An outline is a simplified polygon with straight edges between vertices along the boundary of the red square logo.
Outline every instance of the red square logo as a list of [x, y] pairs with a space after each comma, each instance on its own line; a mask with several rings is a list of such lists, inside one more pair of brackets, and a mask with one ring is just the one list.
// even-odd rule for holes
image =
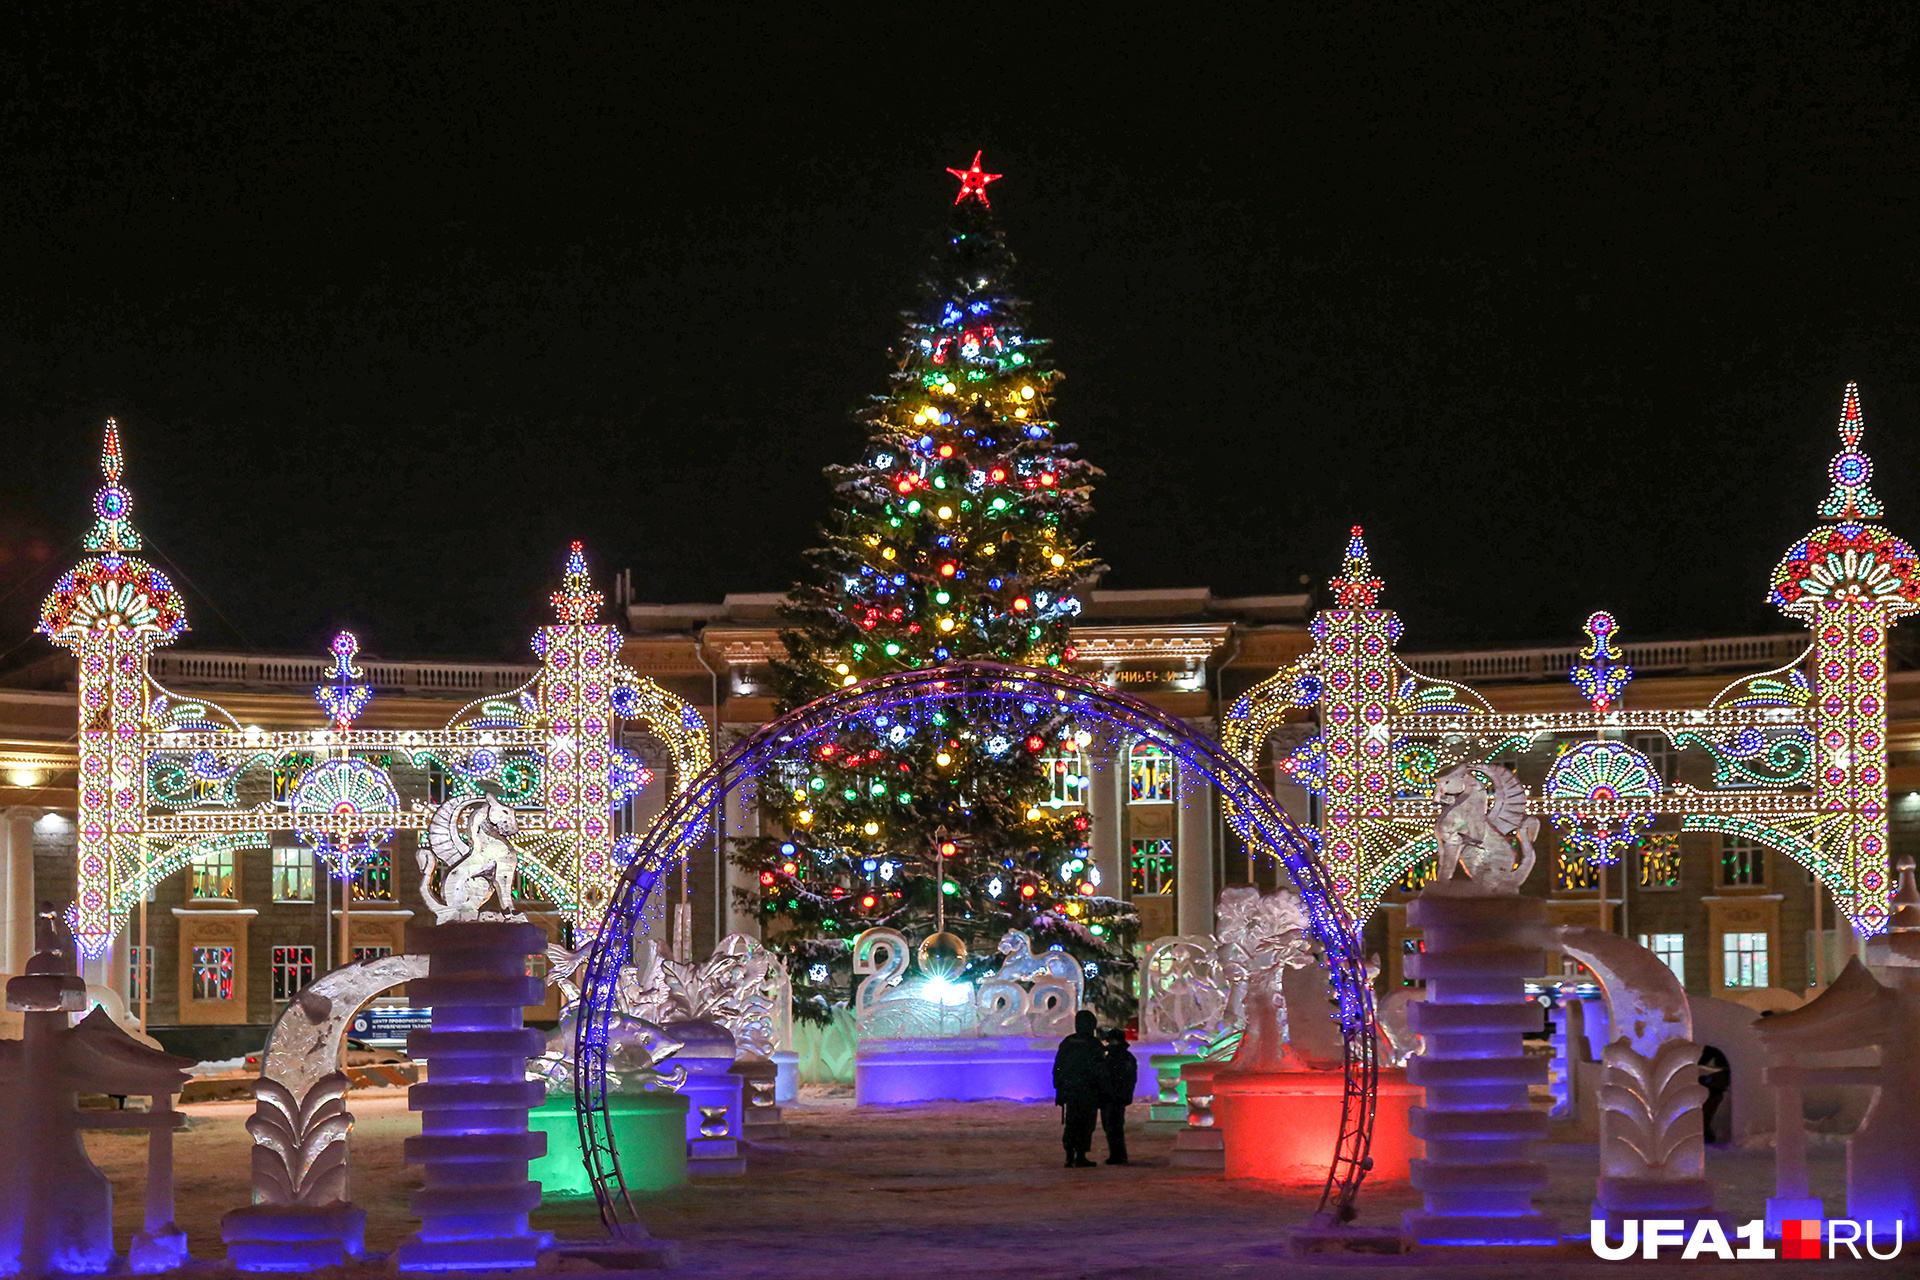
[[1822, 1258], [1822, 1220], [1782, 1220], [1781, 1255], [1783, 1259], [1809, 1260]]

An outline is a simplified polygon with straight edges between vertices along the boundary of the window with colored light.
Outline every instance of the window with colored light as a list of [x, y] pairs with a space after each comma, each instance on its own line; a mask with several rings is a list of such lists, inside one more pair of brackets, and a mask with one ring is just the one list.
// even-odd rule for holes
[[1424, 939], [1417, 937], [1403, 939], [1401, 943], [1401, 984], [1406, 987], [1425, 988], [1424, 980], [1410, 976], [1407, 961], [1409, 957], [1424, 954]]
[[1130, 804], [1172, 803], [1174, 797], [1174, 765], [1172, 756], [1167, 749], [1152, 743], [1138, 743], [1129, 752], [1128, 768]]
[[1765, 882], [1765, 847], [1744, 837], [1729, 834], [1722, 837], [1722, 864], [1721, 885], [1728, 887], [1764, 886]]
[[392, 883], [391, 858], [390, 852], [383, 850], [369, 858], [353, 878], [355, 900], [390, 901], [394, 898]]
[[1076, 750], [1062, 754], [1042, 756], [1040, 762], [1048, 777], [1051, 787], [1051, 798], [1047, 803], [1054, 809], [1084, 806], [1090, 781], [1089, 771], [1084, 755]]
[[351, 951], [351, 961], [355, 963], [383, 958], [394, 954], [391, 946], [354, 946]]
[[234, 964], [234, 948], [230, 947], [192, 947], [190, 956], [192, 998], [198, 1000], [231, 1000], [233, 996]]
[[1639, 941], [1673, 972], [1676, 978], [1684, 985], [1685, 981], [1685, 935], [1680, 933], [1639, 934]]
[[1727, 988], [1757, 989], [1769, 986], [1769, 956], [1768, 935], [1763, 932], [1729, 932], [1722, 935], [1722, 985]]
[[144, 992], [149, 1000], [157, 998], [152, 986], [154, 969], [154, 947], [150, 945], [145, 947], [129, 946], [129, 965], [128, 1002], [130, 1006], [137, 1006]]
[[1588, 891], [1600, 889], [1601, 881], [1601, 868], [1591, 863], [1577, 850], [1563, 847], [1555, 858], [1554, 891]]
[[1169, 839], [1136, 839], [1130, 841], [1129, 862], [1132, 892], [1134, 896], [1169, 895], [1174, 892], [1175, 866], [1174, 843]]
[[1409, 894], [1418, 893], [1438, 874], [1436, 860], [1431, 856], [1415, 862], [1406, 869], [1396, 887], [1398, 892]]
[[1657, 833], [1644, 836], [1637, 851], [1639, 888], [1652, 890], [1676, 889], [1680, 886], [1681, 860], [1680, 833]]
[[312, 945], [300, 946], [275, 946], [272, 951], [272, 999], [277, 1002], [289, 1001], [314, 979], [315, 961], [315, 949]]
[[237, 899], [235, 855], [231, 848], [201, 854], [188, 863], [188, 894], [191, 899]]
[[315, 876], [313, 856], [310, 850], [302, 846], [274, 846], [271, 851], [271, 874], [273, 899], [278, 902], [313, 902], [315, 893]]

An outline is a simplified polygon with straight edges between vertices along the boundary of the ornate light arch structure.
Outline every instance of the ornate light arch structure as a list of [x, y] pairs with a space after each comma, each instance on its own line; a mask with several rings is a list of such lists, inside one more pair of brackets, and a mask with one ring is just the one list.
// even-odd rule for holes
[[[88, 956], [102, 955], [150, 886], [207, 852], [264, 845], [272, 831], [296, 831], [345, 869], [392, 830], [424, 830], [430, 813], [424, 804], [402, 807], [385, 770], [367, 758], [375, 753], [443, 767], [452, 792], [491, 790], [520, 813], [522, 869], [583, 935], [596, 930], [635, 837], [614, 838], [610, 814], [653, 776], [617, 744], [621, 723], [637, 723], [663, 742], [673, 760], [675, 791], [684, 790], [712, 759], [706, 722], [695, 709], [618, 662], [619, 632], [597, 618], [604, 598], [591, 588], [581, 544], [572, 544], [562, 589], [551, 597], [557, 620], [535, 634], [540, 671], [522, 687], [470, 704], [437, 730], [371, 730], [352, 727], [372, 692], [352, 665], [357, 643], [345, 632], [333, 645], [334, 667], [316, 693], [325, 727], [267, 732], [246, 728], [216, 703], [183, 697], [160, 685], [149, 672], [150, 655], [188, 628], [184, 600], [162, 573], [131, 555], [142, 543], [131, 522], [118, 427], [109, 419], [103, 456], [106, 483], [95, 497], [96, 523], [83, 542], [90, 556], [61, 577], [42, 605], [40, 631], [76, 655], [79, 670], [77, 890], [68, 918], [77, 941]], [[274, 799], [242, 807], [236, 782], [250, 769], [272, 770]]]
[[[1277, 764], [1280, 772], [1322, 796], [1324, 858], [1337, 897], [1361, 921], [1410, 868], [1432, 854], [1432, 779], [1442, 770], [1464, 762], [1483, 762], [1546, 738], [1567, 740], [1542, 796], [1530, 797], [1532, 811], [1546, 815], [1594, 862], [1613, 861], [1618, 847], [1657, 816], [1679, 818], [1682, 829], [1735, 834], [1764, 843], [1801, 862], [1822, 881], [1862, 935], [1884, 930], [1892, 881], [1888, 866], [1886, 703], [1887, 630], [1920, 606], [1920, 570], [1913, 547], [1875, 523], [1883, 509], [1870, 489], [1871, 464], [1859, 447], [1863, 423], [1855, 384], [1844, 395], [1831, 491], [1817, 509], [1822, 523], [1788, 552], [1773, 574], [1769, 600], [1812, 631], [1808, 651], [1784, 667], [1736, 680], [1699, 708], [1630, 709], [1615, 705], [1633, 674], [1613, 645], [1618, 624], [1605, 612], [1588, 619], [1589, 644], [1568, 674], [1593, 706], [1589, 712], [1499, 714], [1472, 688], [1420, 674], [1395, 655], [1401, 621], [1376, 603], [1382, 584], [1372, 570], [1361, 530], [1354, 526], [1332, 607], [1314, 615], [1311, 652], [1242, 696], [1223, 719], [1223, 742], [1248, 767], [1257, 767], [1265, 742], [1294, 709], [1311, 710], [1319, 721], [1319, 734]], [[1703, 748], [1715, 762], [1712, 787], [1667, 784], [1620, 735], [1630, 731], [1661, 733], [1674, 748]]]
[[630, 957], [635, 929], [651, 892], [667, 868], [706, 836], [708, 823], [727, 795], [838, 726], [957, 702], [1022, 717], [1029, 723], [1101, 724], [1162, 748], [1206, 777], [1229, 803], [1231, 821], [1247, 840], [1272, 851], [1285, 864], [1307, 904], [1314, 935], [1326, 950], [1345, 1040], [1346, 1081], [1341, 1132], [1322, 1195], [1321, 1214], [1329, 1221], [1349, 1220], [1368, 1164], [1376, 1083], [1374, 1002], [1356, 927], [1311, 842], [1293, 825], [1254, 772], [1215, 743], [1142, 701], [1058, 671], [967, 661], [864, 682], [836, 691], [764, 726], [738, 744], [674, 800], [642, 839], [587, 962], [576, 1048], [576, 1097], [584, 1152], [604, 1219], [613, 1230], [639, 1219], [622, 1181], [612, 1137], [605, 1077], [618, 974]]

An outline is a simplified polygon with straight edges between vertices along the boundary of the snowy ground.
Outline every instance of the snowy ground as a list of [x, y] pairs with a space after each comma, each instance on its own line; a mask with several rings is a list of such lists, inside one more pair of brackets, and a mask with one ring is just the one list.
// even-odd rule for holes
[[[792, 1137], [755, 1153], [748, 1176], [704, 1182], [639, 1201], [650, 1231], [680, 1244], [680, 1274], [731, 1279], [819, 1276], [1010, 1279], [1332, 1276], [1353, 1280], [1368, 1273], [1490, 1275], [1533, 1280], [1543, 1260], [1451, 1258], [1441, 1267], [1411, 1258], [1389, 1267], [1357, 1261], [1289, 1259], [1284, 1235], [1311, 1214], [1319, 1189], [1244, 1183], [1168, 1165], [1173, 1130], [1135, 1126], [1132, 1168], [1062, 1169], [1055, 1108], [1007, 1103], [971, 1103], [860, 1110], [847, 1099], [819, 1098], [786, 1109]], [[252, 1104], [212, 1103], [186, 1107], [192, 1126], [178, 1140], [179, 1213], [196, 1257], [220, 1259], [218, 1218], [247, 1199], [248, 1138], [242, 1126]], [[369, 1211], [368, 1247], [387, 1250], [413, 1226], [406, 1202], [418, 1174], [401, 1163], [401, 1142], [419, 1128], [399, 1089], [354, 1094], [353, 1199]], [[1556, 1279], [1669, 1271], [1700, 1280], [1737, 1274], [1849, 1276], [1852, 1264], [1733, 1263], [1609, 1264], [1596, 1261], [1583, 1244], [1548, 1262]], [[1569, 1230], [1583, 1229], [1596, 1171], [1592, 1145], [1558, 1144], [1545, 1148], [1554, 1183], [1539, 1203]], [[143, 1141], [125, 1134], [88, 1134], [88, 1148], [115, 1181], [120, 1245], [138, 1226]], [[1711, 1160], [1723, 1207], [1739, 1220], [1758, 1216], [1771, 1182], [1770, 1152], [1715, 1152]], [[1418, 1197], [1403, 1185], [1368, 1187], [1362, 1201], [1362, 1224], [1391, 1225]], [[591, 1238], [599, 1232], [595, 1210], [590, 1204], [541, 1209], [535, 1223], [565, 1238]], [[1843, 1152], [1829, 1146], [1813, 1151], [1815, 1189], [1836, 1213], [1842, 1205]], [[1917, 1270], [1913, 1254], [1897, 1263], [1860, 1263], [1856, 1274], [1899, 1276]]]

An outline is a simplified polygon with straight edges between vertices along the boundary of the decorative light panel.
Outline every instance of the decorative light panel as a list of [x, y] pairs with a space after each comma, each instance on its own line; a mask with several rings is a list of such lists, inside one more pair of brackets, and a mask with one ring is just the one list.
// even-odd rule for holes
[[[711, 760], [707, 726], [697, 710], [617, 662], [617, 630], [595, 620], [604, 599], [590, 588], [581, 544], [573, 543], [562, 590], [552, 598], [559, 623], [540, 629], [533, 643], [543, 662], [535, 678], [519, 690], [464, 706], [441, 730], [355, 729], [373, 694], [355, 663], [359, 641], [347, 631], [333, 639], [328, 677], [313, 693], [327, 726], [304, 729], [245, 729], [219, 705], [179, 697], [151, 679], [148, 656], [188, 628], [184, 601], [163, 574], [127, 553], [138, 548], [117, 425], [109, 419], [102, 459], [106, 482], [94, 499], [96, 521], [83, 543], [90, 555], [61, 577], [42, 605], [40, 631], [77, 657], [79, 673], [77, 888], [67, 919], [87, 955], [102, 955], [150, 886], [200, 855], [266, 845], [272, 831], [293, 831], [347, 877], [382, 850], [395, 831], [425, 829], [427, 807], [403, 808], [391, 776], [375, 755], [441, 768], [451, 794], [485, 789], [520, 811], [522, 869], [586, 937], [597, 931], [617, 870], [611, 813], [654, 779], [651, 771], [615, 743], [621, 722], [637, 722], [668, 747], [676, 791], [687, 786]], [[238, 804], [235, 780], [254, 767], [269, 771], [274, 798], [250, 809]]]
[[[1342, 575], [1331, 583], [1335, 603], [1312, 619], [1312, 652], [1243, 695], [1223, 718], [1222, 741], [1252, 767], [1289, 713], [1314, 712], [1320, 732], [1276, 764], [1280, 774], [1323, 795], [1321, 834], [1335, 890], [1358, 921], [1432, 851], [1430, 780], [1441, 766], [1481, 760], [1546, 739], [1567, 738], [1532, 806], [1551, 818], [1571, 851], [1594, 865], [1615, 862], [1660, 815], [1678, 818], [1682, 829], [1728, 833], [1767, 844], [1808, 866], [1863, 933], [1880, 932], [1887, 918], [1886, 652], [1888, 628], [1920, 608], [1920, 559], [1909, 544], [1874, 523], [1884, 511], [1870, 487], [1872, 464], [1860, 448], [1863, 423], [1856, 386], [1847, 386], [1840, 418], [1841, 449], [1828, 470], [1832, 488], [1817, 509], [1823, 523], [1790, 549], [1772, 575], [1769, 599], [1813, 632], [1808, 654], [1789, 666], [1736, 680], [1702, 707], [1631, 709], [1619, 705], [1632, 679], [1611, 613], [1597, 612], [1586, 621], [1588, 643], [1568, 674], [1592, 707], [1587, 712], [1497, 713], [1470, 689], [1424, 677], [1394, 656], [1399, 622], [1376, 605], [1383, 583], [1373, 575], [1358, 528], [1352, 531]], [[1665, 784], [1645, 756], [1618, 739], [1631, 730], [1663, 733], [1675, 747], [1704, 749], [1714, 762], [1712, 787]]]

